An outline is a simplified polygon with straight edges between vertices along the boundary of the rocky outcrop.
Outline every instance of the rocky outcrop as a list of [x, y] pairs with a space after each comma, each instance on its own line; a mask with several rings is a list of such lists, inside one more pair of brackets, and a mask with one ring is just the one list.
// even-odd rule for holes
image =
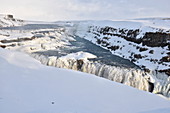
[[145, 45], [151, 47], [161, 47], [159, 46], [164, 47], [170, 44], [168, 41], [170, 41], [170, 33], [166, 33], [158, 32], [155, 33], [151, 32], [146, 32], [146, 33], [142, 39], [141, 41], [143, 45]]
[[[162, 30], [161, 29], [157, 29], [157, 32], [146, 32], [141, 35], [142, 31], [141, 29], [136, 29], [116, 28], [107, 26], [105, 27], [94, 26], [90, 26], [88, 32], [90, 34], [92, 34], [92, 38], [95, 38], [97, 44], [115, 53], [124, 58], [126, 58], [135, 63], [136, 64], [138, 64], [138, 60], [145, 59], [146, 63], [145, 64], [149, 61], [154, 63], [154, 65], [162, 65], [167, 67], [170, 66], [168, 63], [169, 61], [170, 63], [170, 59], [169, 55], [167, 56], [164, 55], [165, 51], [168, 54], [170, 50], [170, 33]], [[132, 50], [127, 51], [128, 53], [121, 53], [122, 49], [123, 48], [125, 49], [122, 51], [128, 50], [128, 48], [131, 48]], [[140, 67], [144, 69], [149, 71], [149, 68], [145, 68], [149, 66], [143, 66], [143, 64], [141, 64]], [[164, 51], [161, 51], [160, 48], [157, 52], [157, 49], [158, 47], [164, 49]], [[131, 56], [124, 57], [129, 53], [131, 54]], [[156, 60], [155, 56], [158, 56]], [[162, 69], [158, 69], [157, 71], [161, 70]], [[126, 43], [126, 45], [123, 44]], [[153, 48], [156, 47], [155, 49]], [[142, 54], [145, 53], [144, 55]]]
[[0, 15], [0, 27], [7, 27], [16, 26], [20, 26], [24, 24], [24, 21], [23, 20], [14, 18], [14, 16], [9, 14], [7, 15]]
[[[99, 35], [101, 35], [99, 34], [110, 36], [116, 36], [126, 39], [128, 41], [130, 41], [138, 44], [142, 43], [144, 45], [151, 47], [164, 47], [170, 44], [168, 41], [170, 41], [170, 33], [160, 32], [162, 31], [158, 32], [146, 32], [144, 36], [139, 38], [136, 37], [140, 34], [140, 31], [141, 33], [140, 29], [124, 29], [126, 28], [120, 29], [119, 27], [119, 29], [111, 27], [105, 26], [107, 27], [99, 28], [98, 28], [97, 32], [99, 33], [94, 33]], [[93, 30], [95, 29], [91, 30], [93, 34], [95, 30]], [[103, 39], [107, 38], [108, 37], [103, 37]], [[92, 26], [89, 28], [93, 28]]]

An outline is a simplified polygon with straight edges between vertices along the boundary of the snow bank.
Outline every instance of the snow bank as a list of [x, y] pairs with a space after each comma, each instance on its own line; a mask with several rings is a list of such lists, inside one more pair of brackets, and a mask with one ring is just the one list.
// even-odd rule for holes
[[65, 60], [69, 59], [78, 60], [84, 60], [96, 58], [98, 57], [94, 55], [93, 54], [81, 51], [80, 52], [68, 54], [68, 55], [60, 57], [61, 59]]
[[[165, 111], [165, 113], [169, 113], [170, 107], [170, 101], [159, 97], [159, 96], [142, 91], [137, 90], [133, 88], [117, 83], [88, 74], [80, 72], [75, 71], [44, 66], [42, 65], [34, 59], [22, 53], [0, 49], [0, 63], [1, 61], [0, 70], [0, 87], [1, 91], [0, 96], [0, 112], [5, 113], [117, 113], [140, 113], [150, 113], [150, 111], [158, 112]], [[28, 68], [30, 67], [38, 67], [36, 68]], [[15, 57], [19, 55], [21, 57]], [[20, 64], [22, 60], [22, 65]]]

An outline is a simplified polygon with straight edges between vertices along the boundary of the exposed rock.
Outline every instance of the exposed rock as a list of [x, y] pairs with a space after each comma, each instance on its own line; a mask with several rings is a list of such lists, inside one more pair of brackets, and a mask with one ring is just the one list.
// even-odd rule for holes
[[1, 48], [6, 48], [6, 45], [0, 45]]
[[111, 46], [106, 48], [113, 50], [114, 51], [120, 48], [118, 47], [120, 46]]
[[109, 40], [111, 38], [107, 37], [103, 37], [103, 39]]
[[166, 56], [164, 57], [159, 61], [166, 62], [170, 62], [170, 56]]
[[143, 58], [141, 54], [134, 54], [134, 58], [139, 59]]
[[165, 72], [169, 77], [170, 75], [170, 69], [165, 69], [167, 70], [159, 70], [159, 72]]
[[35, 37], [30, 37], [32, 38], [20, 38], [7, 40], [6, 39], [2, 40], [0, 40], [1, 43], [9, 43], [16, 42], [29, 41], [35, 39]]
[[13, 19], [13, 15], [6, 15], [6, 17], [4, 18], [9, 19]]
[[159, 46], [163, 47], [168, 45], [168, 40], [170, 40], [170, 34], [166, 33], [157, 32], [155, 33], [151, 32], [147, 32], [143, 38], [142, 41], [143, 45], [146, 45], [150, 47], [161, 47]]
[[84, 62], [82, 61], [84, 60], [79, 59], [81, 60], [77, 60], [77, 69], [80, 70], [81, 70], [82, 67]]
[[154, 53], [154, 50], [150, 50], [149, 53], [152, 54]]
[[149, 48], [140, 48], [139, 50], [140, 52], [145, 51], [149, 50], [147, 49]]

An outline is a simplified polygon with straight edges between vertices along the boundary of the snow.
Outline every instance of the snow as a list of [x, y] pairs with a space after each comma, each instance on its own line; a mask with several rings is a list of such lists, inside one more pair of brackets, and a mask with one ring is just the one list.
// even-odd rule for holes
[[[68, 36], [63, 30], [65, 29], [59, 28], [55, 29], [48, 29], [30, 30], [22, 30], [24, 31], [16, 30], [7, 30], [1, 31], [2, 33], [0, 35], [0, 40], [17, 40], [26, 38], [31, 40], [29, 40], [12, 42], [10, 43], [4, 43], [0, 45], [6, 45], [13, 44], [17, 46], [9, 46], [7, 47], [8, 49], [21, 51], [29, 53], [33, 52], [40, 51], [54, 50], [60, 47], [66, 46], [70, 44], [69, 41], [76, 41], [70, 36]], [[32, 38], [35, 37], [37, 38]], [[4, 35], [1, 35], [2, 34]], [[7, 35], [9, 36], [6, 36]]]
[[86, 60], [96, 58], [98, 57], [90, 53], [81, 51], [80, 52], [72, 53], [65, 56], [59, 57], [64, 60], [64, 59], [68, 59], [81, 60], [79, 59], [83, 60]]
[[152, 113], [150, 112], [158, 113], [164, 111], [164, 113], [169, 113], [170, 109], [170, 101], [153, 94], [146, 92], [137, 90], [133, 88], [117, 83], [92, 75], [80, 72], [64, 69], [49, 67], [39, 64], [41, 63], [27, 55], [19, 52], [0, 49], [0, 63], [1, 61], [0, 70], [0, 112], [5, 113], [117, 113]]
[[156, 28], [166, 29], [169, 30], [170, 28], [170, 18], [138, 18], [140, 19], [136, 19], [135, 21], [144, 23], [145, 26], [150, 26]]

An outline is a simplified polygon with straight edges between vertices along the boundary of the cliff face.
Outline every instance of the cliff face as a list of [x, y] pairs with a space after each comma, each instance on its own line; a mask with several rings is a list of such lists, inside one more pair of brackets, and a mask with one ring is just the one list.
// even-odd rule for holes
[[0, 15], [0, 27], [7, 27], [16, 26], [20, 26], [24, 24], [24, 21], [23, 20], [14, 18], [14, 16], [12, 15]]
[[170, 46], [169, 40], [170, 42], [170, 33], [166, 33], [158, 32], [155, 33], [151, 32], [146, 32], [144, 36], [141, 41], [143, 45], [145, 45], [151, 47], [161, 47], [159, 46], [163, 47], [168, 46], [168, 47], [170, 50], [169, 46], [170, 48], [169, 44]]
[[[169, 45], [170, 43], [169, 44], [170, 38], [170, 32], [164, 32], [160, 30], [159, 30], [156, 32], [145, 32], [144, 36], [143, 36], [139, 38], [136, 37], [140, 34], [140, 31], [141, 33], [140, 29], [130, 29], [122, 28], [124, 29], [119, 28], [119, 29], [111, 27], [106, 26], [106, 27], [99, 28], [97, 31], [96, 35], [99, 36], [102, 34], [103, 35], [112, 36], [116, 36], [126, 39], [128, 41], [130, 41], [138, 44], [142, 43], [143, 46], [145, 46], [145, 45], [149, 47], [164, 47]], [[90, 26], [90, 28], [93, 28], [93, 26]], [[94, 31], [95, 31], [95, 29], [91, 30]], [[94, 34], [96, 33], [94, 32], [93, 32]], [[103, 37], [106, 38], [108, 37]]]
[[82, 30], [82, 31], [80, 30], [84, 27], [80, 25], [78, 26], [77, 35], [85, 38], [102, 47], [109, 50], [114, 54], [122, 57], [128, 59], [138, 65], [145, 70], [148, 71], [164, 72], [168, 75], [170, 76], [170, 55], [169, 57], [170, 49], [170, 31], [167, 29], [156, 28], [144, 26], [143, 27], [139, 26], [134, 28], [128, 27], [126, 29], [126, 24], [125, 27], [113, 25], [109, 26], [101, 25], [97, 23], [93, 24], [91, 24], [85, 25], [88, 26], [86, 32], [83, 36], [83, 32], [86, 29]]
[[86, 22], [88, 23], [83, 22], [78, 25], [77, 24], [77, 28], [76, 35], [77, 35], [90, 41], [97, 45], [109, 50], [114, 54], [129, 60], [139, 66], [146, 72], [152, 72], [155, 81], [154, 86], [154, 93], [160, 93], [158, 94], [169, 95], [168, 93], [165, 94], [164, 89], [169, 90], [170, 67], [170, 26], [166, 26], [167, 27], [161, 26], [165, 21], [166, 25], [167, 25], [168, 21], [170, 24], [170, 21], [162, 19], [160, 22], [159, 26], [155, 26], [159, 24], [153, 22], [152, 24], [148, 25], [146, 25], [146, 23], [127, 22], [129, 21], [122, 22], [118, 21], [113, 21], [109, 22], [109, 24], [105, 22]]

